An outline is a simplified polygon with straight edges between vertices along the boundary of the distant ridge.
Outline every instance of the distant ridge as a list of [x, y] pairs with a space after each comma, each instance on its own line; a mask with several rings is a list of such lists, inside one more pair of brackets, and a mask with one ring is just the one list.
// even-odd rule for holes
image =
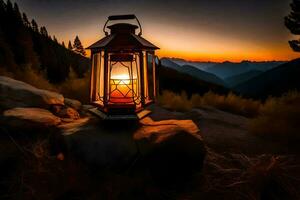
[[[198, 94], [202, 95], [208, 92], [208, 91], [212, 91], [219, 94], [226, 94], [230, 91], [228, 89], [221, 85], [213, 83], [212, 82], [201, 79], [193, 74], [189, 75], [192, 73], [186, 73], [178, 70], [178, 66], [180, 68], [190, 68], [188, 67], [184, 67], [180, 66], [175, 63], [171, 62], [173, 61], [166, 60], [166, 62], [160, 62], [160, 63], [158, 67], [158, 75], [159, 73], [158, 80], [160, 92], [164, 91], [165, 90], [169, 90], [178, 93], [182, 93], [180, 92], [185, 91], [189, 96], [193, 94]], [[196, 70], [198, 70], [197, 68], [191, 67], [192, 68]], [[169, 66], [164, 66], [167, 65]]]
[[215, 75], [220, 78], [224, 79], [250, 71], [255, 70], [262, 71], [266, 71], [273, 68], [285, 63], [284, 61], [267, 61], [263, 62], [251, 61], [234, 62], [227, 61], [223, 62], [205, 62], [191, 61], [187, 61], [183, 59], [177, 58], [163, 58], [161, 59], [168, 60], [169, 60], [179, 65], [180, 66], [187, 65], [195, 67], [206, 72], [211, 73]]
[[237, 86], [237, 85], [247, 81], [263, 73], [262, 71], [256, 70], [252, 70], [236, 75], [226, 78], [225, 81], [226, 82], [228, 86], [232, 87]]
[[266, 98], [269, 96], [280, 96], [290, 90], [300, 90], [300, 77], [299, 79], [300, 71], [300, 58], [289, 62], [267, 71], [249, 80], [234, 87], [234, 90], [239, 93], [246, 97], [257, 98]]
[[181, 66], [174, 62], [168, 59], [163, 59], [165, 58], [161, 59], [161, 63], [163, 66], [171, 68], [176, 70], [179, 72], [187, 74], [200, 80], [206, 81], [207, 82], [216, 84], [221, 86], [225, 86], [226, 84], [224, 81], [215, 75], [211, 73], [205, 72], [205, 71], [190, 65], [185, 65]]

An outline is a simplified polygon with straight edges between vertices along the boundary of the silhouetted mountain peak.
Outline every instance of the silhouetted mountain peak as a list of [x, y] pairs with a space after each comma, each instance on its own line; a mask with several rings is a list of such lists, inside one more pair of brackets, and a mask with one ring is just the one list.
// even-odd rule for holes
[[291, 90], [300, 89], [300, 81], [299, 77], [300, 71], [300, 58], [291, 61], [287, 63], [282, 64], [276, 67], [266, 71], [255, 77], [249, 80], [238, 85], [234, 89], [236, 91], [247, 97], [258, 98], [266, 98], [271, 95], [272, 96], [279, 96]]

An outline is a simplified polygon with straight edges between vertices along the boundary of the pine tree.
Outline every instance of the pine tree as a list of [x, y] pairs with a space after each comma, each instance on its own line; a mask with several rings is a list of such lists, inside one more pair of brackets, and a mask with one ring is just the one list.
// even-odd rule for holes
[[58, 41], [55, 35], [53, 37], [53, 41], [57, 43], [58, 43]]
[[70, 40], [69, 39], [68, 48], [69, 50], [73, 50], [73, 47]]
[[24, 12], [22, 15], [23, 22], [26, 27], [30, 27], [30, 23], [28, 19], [26, 14]]
[[39, 29], [37, 24], [35, 20], [33, 18], [31, 22], [32, 30], [35, 32], [39, 32]]
[[[300, 35], [300, 0], [293, 0], [293, 1], [290, 6], [291, 6], [291, 13], [286, 17], [285, 18], [285, 26], [289, 29], [292, 34], [296, 35]], [[289, 41], [290, 47], [296, 52], [300, 52], [300, 38], [297, 40], [293, 40]]]
[[10, 0], [7, 0], [6, 7], [6, 11], [7, 15], [11, 15], [10, 17], [11, 17], [13, 12], [15, 12], [13, 10], [13, 6]]
[[74, 45], [73, 48], [74, 46], [74, 51], [77, 53], [83, 55], [81, 56], [85, 56], [86, 54], [85, 50], [78, 36], [76, 36], [74, 41]]
[[40, 29], [40, 34], [46, 37], [48, 37], [48, 33], [46, 27], [44, 26], [43, 25]]
[[21, 14], [19, 10], [19, 8], [17, 4], [18, 3], [14, 3], [14, 7], [13, 8], [15, 16], [20, 20], [22, 19]]
[[24, 25], [18, 5], [15, 2], [14, 6], [10, 1], [7, 1], [5, 12], [0, 14], [1, 18], [0, 25], [3, 29], [2, 30], [6, 43], [10, 46], [11, 51], [13, 54], [15, 63], [21, 68], [24, 69], [24, 67], [29, 66], [34, 67], [38, 67], [39, 63], [38, 64], [38, 59], [33, 49], [33, 44], [30, 32]]
[[3, 0], [0, 0], [0, 21], [1, 25], [2, 25], [4, 18], [6, 10], [6, 5]]
[[4, 13], [5, 4], [3, 0], [0, 0], [0, 7], [1, 11], [3, 11]]
[[64, 41], [62, 41], [62, 45], [65, 49], [66, 47]]

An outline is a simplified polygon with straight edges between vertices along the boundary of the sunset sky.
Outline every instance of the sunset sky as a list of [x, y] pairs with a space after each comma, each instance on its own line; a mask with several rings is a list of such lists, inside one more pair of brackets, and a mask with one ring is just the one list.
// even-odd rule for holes
[[300, 57], [300, 54], [294, 53], [289, 47], [287, 40], [294, 38], [285, 27], [283, 23], [283, 19], [290, 11], [289, 0], [188, 0], [184, 1], [174, 0], [123, 0], [16, 0], [19, 6], [21, 11], [25, 11], [30, 19], [34, 18], [40, 26], [43, 25], [47, 27], [49, 33], [56, 36], [59, 41], [64, 41], [73, 40], [77, 34], [86, 47], [104, 36], [102, 29], [108, 15], [123, 14], [136, 14], [141, 22], [143, 29], [143, 36], [150, 41], [161, 48], [158, 52], [159, 56], [177, 57], [190, 60], [207, 61], [223, 61], [227, 60], [231, 61], [252, 60], [290, 60], [294, 58]]

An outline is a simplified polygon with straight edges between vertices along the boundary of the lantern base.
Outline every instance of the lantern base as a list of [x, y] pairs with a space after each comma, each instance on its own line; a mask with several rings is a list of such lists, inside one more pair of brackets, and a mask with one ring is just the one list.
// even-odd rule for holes
[[139, 112], [132, 114], [108, 114], [100, 110], [96, 107], [89, 109], [90, 112], [104, 120], [139, 120], [145, 117], [151, 113], [151, 111], [147, 109], [139, 111]]

